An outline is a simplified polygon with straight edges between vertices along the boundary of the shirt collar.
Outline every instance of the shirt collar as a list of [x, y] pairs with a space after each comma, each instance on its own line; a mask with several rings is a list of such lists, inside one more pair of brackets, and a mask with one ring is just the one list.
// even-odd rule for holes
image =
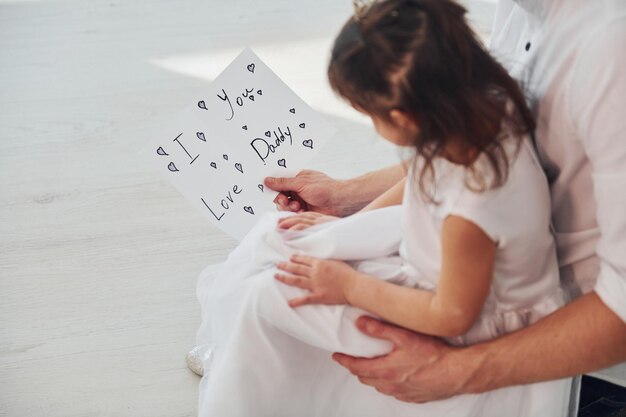
[[523, 9], [530, 15], [537, 19], [541, 20], [545, 20], [548, 14], [556, 9], [561, 0], [514, 0], [517, 5]]

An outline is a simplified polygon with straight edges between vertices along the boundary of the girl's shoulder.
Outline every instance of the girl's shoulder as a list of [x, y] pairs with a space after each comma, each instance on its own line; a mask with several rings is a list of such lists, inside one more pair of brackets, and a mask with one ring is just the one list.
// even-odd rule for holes
[[[518, 233], [520, 227], [531, 227], [533, 222], [542, 224], [549, 218], [550, 208], [550, 198], [547, 180], [535, 152], [530, 138], [524, 138], [520, 141], [505, 139], [502, 144], [509, 162], [506, 179], [500, 186], [482, 190], [479, 184], [474, 183], [476, 177], [465, 167], [440, 158], [433, 160], [434, 176], [431, 187], [432, 198], [426, 198], [422, 195], [414, 195], [420, 191], [412, 187], [413, 198], [419, 199], [421, 203], [427, 205], [430, 213], [441, 221], [451, 215], [461, 216], [478, 225], [495, 241], [501, 241], [504, 235]], [[481, 155], [474, 163], [473, 170], [481, 170], [482, 176], [488, 180], [492, 174], [487, 156]], [[414, 176], [412, 172], [409, 179], [414, 183]]]

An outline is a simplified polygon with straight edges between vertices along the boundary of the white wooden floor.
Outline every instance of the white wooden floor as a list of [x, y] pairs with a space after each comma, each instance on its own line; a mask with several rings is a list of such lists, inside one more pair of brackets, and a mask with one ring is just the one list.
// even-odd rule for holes
[[[221, 261], [235, 244], [196, 212], [167, 182], [140, 162], [136, 153], [143, 143], [142, 130], [188, 104], [195, 90], [213, 79], [242, 48], [249, 45], [310, 105], [327, 113], [340, 130], [336, 143], [324, 150], [316, 167], [336, 176], [347, 177], [397, 160], [396, 151], [376, 138], [365, 121], [333, 97], [323, 76], [333, 36], [350, 12], [350, 1], [228, 0], [98, 0], [82, 1], [0, 0], [0, 416], [134, 416], [192, 416], [196, 414], [197, 378], [185, 368], [184, 355], [193, 344], [199, 319], [195, 293], [196, 275], [205, 265]], [[495, 6], [492, 0], [467, 1], [481, 35], [487, 36]]]

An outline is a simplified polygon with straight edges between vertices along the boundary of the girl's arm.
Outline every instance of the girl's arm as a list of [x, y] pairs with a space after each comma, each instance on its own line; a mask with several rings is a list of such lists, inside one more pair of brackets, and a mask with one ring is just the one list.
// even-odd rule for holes
[[394, 285], [370, 276], [360, 276], [347, 286], [346, 298], [349, 303], [376, 314], [390, 322], [415, 331], [436, 336], [454, 336], [466, 333], [476, 320], [481, 311], [490, 289], [496, 250], [494, 242], [474, 223], [457, 216], [449, 216], [443, 223], [441, 235], [442, 245], [442, 262], [439, 282], [435, 293]]
[[382, 194], [358, 212], [364, 212], [385, 207], [396, 205], [400, 205], [403, 199], [405, 182], [406, 182], [406, 177], [402, 179], [391, 188]]
[[474, 223], [457, 216], [449, 216], [444, 222], [442, 228], [442, 267], [436, 293], [400, 286], [360, 273], [343, 262], [324, 260], [298, 255], [292, 257], [292, 263], [279, 263], [278, 268], [292, 275], [277, 274], [276, 278], [287, 284], [309, 289], [310, 295], [289, 301], [292, 307], [314, 303], [335, 304], [348, 303], [373, 313], [394, 324], [422, 333], [439, 336], [456, 336], [466, 333], [476, 320], [481, 311], [490, 289], [496, 250], [496, 244]]

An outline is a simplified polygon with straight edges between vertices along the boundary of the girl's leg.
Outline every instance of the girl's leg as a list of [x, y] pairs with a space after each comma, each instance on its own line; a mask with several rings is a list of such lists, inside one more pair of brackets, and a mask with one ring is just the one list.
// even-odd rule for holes
[[[325, 415], [319, 412], [327, 405], [315, 403], [312, 392], [331, 385], [359, 384], [357, 380], [330, 359], [331, 352], [339, 351], [355, 355], [371, 357], [390, 352], [390, 343], [366, 337], [354, 327], [354, 319], [364, 312], [349, 306], [308, 306], [297, 309], [290, 308], [285, 300], [301, 295], [302, 290], [284, 285], [273, 278], [275, 270], [271, 269], [255, 276], [241, 313], [233, 329], [228, 342], [215, 353], [215, 365], [201, 383], [199, 416], [210, 416], [300, 417]], [[332, 390], [320, 390], [332, 394]]]

